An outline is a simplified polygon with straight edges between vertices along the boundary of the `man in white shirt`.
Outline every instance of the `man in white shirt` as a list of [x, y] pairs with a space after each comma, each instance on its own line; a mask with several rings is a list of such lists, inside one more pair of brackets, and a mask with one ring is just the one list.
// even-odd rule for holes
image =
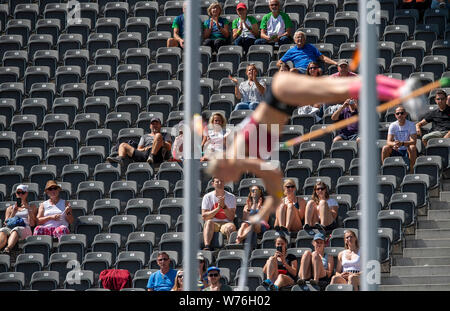
[[407, 112], [403, 106], [398, 106], [395, 111], [396, 122], [391, 123], [388, 130], [387, 143], [382, 149], [381, 160], [383, 164], [385, 158], [392, 156], [399, 156], [403, 157], [406, 163], [409, 161], [410, 172], [414, 173], [414, 166], [417, 156], [417, 150], [416, 146], [417, 136], [416, 128], [414, 122], [407, 120]]
[[210, 244], [215, 232], [220, 232], [225, 235], [228, 240], [230, 234], [237, 230], [233, 222], [235, 216], [236, 204], [236, 199], [234, 195], [224, 190], [224, 182], [220, 179], [213, 176], [213, 186], [215, 190], [205, 194], [202, 200], [202, 217], [205, 222], [203, 230], [204, 245], [206, 250], [212, 250]]

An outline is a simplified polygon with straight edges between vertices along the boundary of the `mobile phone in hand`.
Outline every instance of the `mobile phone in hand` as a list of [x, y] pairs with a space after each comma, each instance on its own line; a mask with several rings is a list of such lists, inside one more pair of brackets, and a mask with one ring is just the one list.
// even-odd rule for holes
[[283, 250], [282, 246], [277, 246], [276, 249], [278, 252], [282, 252]]

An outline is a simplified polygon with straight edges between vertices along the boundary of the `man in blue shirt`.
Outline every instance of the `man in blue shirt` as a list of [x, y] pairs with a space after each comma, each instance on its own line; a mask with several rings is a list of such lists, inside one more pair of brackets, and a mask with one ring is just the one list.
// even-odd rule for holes
[[170, 268], [170, 260], [169, 255], [165, 252], [160, 252], [157, 257], [157, 263], [160, 268], [160, 270], [150, 275], [147, 285], [147, 291], [170, 291], [174, 285], [175, 280], [176, 276], [177, 270]]
[[297, 45], [288, 50], [278, 62], [277, 65], [279, 68], [284, 63], [291, 61], [294, 65], [290, 71], [293, 72], [306, 73], [307, 68], [308, 64], [312, 61], [316, 61], [320, 60], [331, 65], [338, 65], [335, 61], [329, 58], [324, 55], [314, 46], [312, 44], [306, 43], [306, 35], [301, 31], [296, 31], [294, 35], [294, 41]]

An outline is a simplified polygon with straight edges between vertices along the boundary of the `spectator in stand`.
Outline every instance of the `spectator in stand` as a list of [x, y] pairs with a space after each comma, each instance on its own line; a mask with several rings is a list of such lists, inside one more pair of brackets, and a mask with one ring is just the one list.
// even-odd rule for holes
[[223, 182], [220, 178], [213, 177], [213, 186], [215, 190], [204, 195], [202, 201], [202, 217], [205, 222], [204, 224], [203, 235], [205, 250], [212, 250], [211, 241], [215, 232], [219, 232], [226, 236], [227, 241], [232, 232], [236, 231], [236, 228], [233, 222], [235, 216], [236, 204], [236, 198], [232, 193], [225, 191]]
[[263, 281], [262, 285], [272, 291], [276, 291], [280, 288], [286, 286], [294, 285], [296, 281], [297, 277], [297, 258], [292, 254], [287, 254], [288, 241], [284, 236], [280, 235], [275, 242], [276, 251], [274, 255], [269, 257], [266, 262], [263, 268], [263, 271], [267, 277], [267, 279]]
[[171, 137], [169, 133], [163, 134], [161, 132], [161, 126], [162, 128], [161, 120], [157, 117], [153, 117], [150, 122], [150, 133], [142, 136], [136, 148], [125, 142], [124, 142], [119, 145], [117, 157], [108, 157], [107, 161], [114, 163], [119, 163], [123, 172], [131, 160], [138, 162], [147, 162], [150, 164], [159, 164], [170, 158], [172, 141]]
[[175, 283], [171, 291], [183, 291], [183, 280], [184, 274], [182, 269], [177, 271], [174, 283]]
[[257, 75], [258, 71], [254, 64], [249, 64], [246, 69], [246, 73], [248, 80], [243, 82], [239, 84], [237, 79], [231, 76], [228, 77], [235, 85], [235, 95], [238, 100], [242, 101], [236, 105], [234, 110], [255, 110], [261, 100], [262, 101], [264, 98], [265, 88], [265, 84], [262, 80], [260, 83], [257, 79]]
[[347, 77], [356, 76], [358, 75], [354, 73], [349, 70], [349, 64], [347, 60], [343, 59], [337, 62], [337, 66], [338, 72], [335, 73], [330, 76], [333, 77]]
[[279, 0], [270, 0], [269, 3], [270, 10], [271, 12], [267, 14], [262, 18], [260, 26], [260, 39], [255, 40], [255, 44], [259, 45], [260, 44], [265, 45], [267, 44], [274, 45], [276, 44], [280, 46], [284, 44], [290, 44], [292, 41], [293, 24], [288, 14], [280, 11], [280, 4]]
[[334, 257], [330, 255], [325, 255], [324, 251], [325, 247], [325, 236], [321, 233], [316, 233], [313, 239], [312, 244], [315, 250], [312, 252], [308, 250], [302, 255], [300, 267], [298, 277], [297, 283], [300, 287], [306, 285], [306, 281], [309, 280], [311, 285], [319, 285], [319, 282], [322, 282], [326, 284], [330, 283], [334, 268]]
[[277, 66], [281, 66], [282, 63], [286, 63], [288, 61], [292, 61], [294, 66], [290, 71], [304, 74], [307, 72], [307, 68], [310, 62], [319, 60], [332, 65], [338, 65], [335, 61], [329, 58], [324, 55], [314, 46], [312, 44], [306, 43], [306, 36], [304, 32], [297, 30], [294, 35], [294, 41], [296, 45], [289, 49], [281, 58], [277, 63]]
[[225, 284], [223, 284], [220, 280], [220, 270], [218, 267], [212, 266], [207, 269], [208, 279], [210, 285], [206, 288], [205, 287], [204, 291], [232, 291], [232, 289], [229, 285]]
[[204, 133], [201, 146], [203, 151], [203, 156], [199, 161], [207, 161], [210, 154], [219, 151], [224, 151], [226, 146], [226, 138], [230, 132], [230, 130], [226, 128], [227, 121], [225, 116], [218, 112], [211, 115], [207, 129], [205, 129], [206, 133]]
[[201, 290], [202, 290], [208, 286], [207, 264], [205, 257], [200, 253], [198, 253], [197, 258], [198, 261], [199, 259], [198, 278], [198, 283], [197, 281], [198, 289]]
[[305, 219], [305, 224], [303, 229], [308, 231], [314, 228], [321, 230], [326, 232], [335, 229], [337, 225], [336, 221], [338, 213], [338, 205], [337, 201], [329, 197], [328, 187], [324, 182], [318, 181], [314, 186], [313, 193], [311, 198], [308, 202], [306, 206]]
[[323, 75], [323, 71], [318, 62], [314, 61], [311, 61], [308, 65], [306, 71], [306, 75], [308, 75], [314, 77], [318, 77]]
[[177, 162], [181, 163], [183, 159], [183, 130], [183, 121], [182, 121], [177, 125], [178, 131], [178, 135], [174, 140], [174, 142], [172, 148], [171, 147], [172, 153], [172, 159]]
[[359, 242], [357, 237], [355, 233], [351, 230], [347, 229], [344, 233], [345, 249], [338, 254], [338, 258], [335, 275], [332, 278], [330, 284], [349, 284], [353, 285], [354, 292], [359, 289], [359, 281], [361, 266], [360, 257]]
[[62, 236], [70, 233], [69, 226], [74, 220], [72, 213], [72, 209], [69, 202], [62, 199], [59, 196], [61, 188], [54, 180], [49, 180], [45, 187], [45, 192], [49, 198], [48, 200], [40, 204], [37, 215], [37, 225], [34, 230], [34, 235], [48, 235], [58, 239]]
[[235, 46], [236, 45], [242, 46], [246, 55], [250, 47], [250, 46], [254, 44], [259, 31], [258, 27], [258, 23], [256, 19], [252, 16], [247, 15], [248, 10], [246, 5], [243, 3], [239, 3], [236, 8], [237, 14], [239, 17], [235, 19], [232, 23], [232, 34]]
[[[307, 105], [298, 107], [298, 114], [309, 114], [314, 115], [315, 119], [315, 122], [318, 123], [322, 120], [323, 112], [323, 108], [324, 104], [322, 103], [317, 103], [313, 105]], [[308, 64], [308, 66], [306, 70], [306, 75], [308, 75], [314, 77], [318, 77], [322, 76], [323, 72], [318, 63], [314, 61], [313, 61]], [[282, 67], [284, 64], [283, 62]]]
[[187, 2], [183, 2], [183, 14], [180, 15], [175, 18], [172, 25], [173, 33], [173, 37], [169, 38], [167, 41], [167, 47], [179, 47], [184, 48], [184, 21], [185, 16], [184, 15], [186, 11]]
[[[416, 130], [418, 135], [422, 137], [422, 141], [426, 147], [427, 146], [428, 140], [432, 138], [450, 138], [450, 107], [447, 103], [449, 98], [444, 90], [440, 89], [435, 93], [435, 101], [438, 106], [438, 109], [432, 111], [427, 114], [420, 122], [416, 123]], [[422, 136], [421, 128], [429, 123], [433, 123], [432, 124], [431, 132]]]
[[290, 67], [288, 64], [284, 63], [280, 65], [278, 71], [279, 72], [289, 72], [291, 68]]
[[249, 216], [257, 214], [260, 209], [263, 205], [264, 201], [264, 195], [262, 189], [256, 185], [250, 187], [250, 192], [248, 196], [246, 204], [243, 210], [243, 221], [238, 231], [236, 239], [236, 244], [239, 244], [243, 242], [247, 236], [249, 232], [253, 229], [256, 234], [262, 234], [270, 228], [269, 223], [268, 225], [269, 215], [263, 220], [259, 223], [254, 225], [252, 229], [249, 220]]
[[147, 291], [169, 291], [173, 288], [175, 283], [175, 279], [177, 275], [177, 270], [170, 268], [170, 260], [169, 255], [165, 252], [159, 252], [157, 256], [157, 263], [160, 268], [157, 272], [152, 273], [149, 278], [147, 285]]
[[211, 47], [213, 52], [217, 52], [221, 46], [226, 45], [229, 41], [230, 36], [229, 25], [229, 21], [225, 18], [220, 16], [222, 12], [222, 5], [218, 2], [214, 2], [208, 7], [207, 12], [210, 17], [204, 22], [203, 27], [203, 38], [204, 40], [202, 45]]
[[[17, 200], [15, 204], [10, 206], [6, 209], [5, 216], [4, 227], [0, 228], [0, 249], [4, 247], [2, 253], [9, 254], [19, 240], [20, 241], [25, 240], [27, 237], [32, 235], [31, 227], [35, 226], [37, 222], [37, 209], [35, 205], [29, 205], [27, 200], [28, 192], [28, 186], [26, 185], [20, 184], [16, 189], [15, 193]], [[12, 227], [7, 225], [9, 219], [15, 218], [13, 217], [18, 217], [24, 221], [25, 226], [20, 226], [20, 225]]]
[[[358, 115], [358, 101], [355, 99], [348, 99], [332, 114], [331, 119], [334, 121], [338, 121], [350, 118]], [[340, 130], [339, 134], [333, 139], [333, 143], [340, 140], [346, 140], [355, 141], [359, 143], [360, 139], [358, 135], [358, 123], [353, 123], [344, 128]]]
[[410, 173], [414, 173], [414, 166], [417, 156], [417, 150], [416, 146], [417, 136], [416, 128], [414, 122], [407, 120], [407, 112], [403, 106], [398, 106], [395, 111], [396, 122], [391, 123], [388, 130], [387, 143], [382, 149], [381, 162], [382, 164], [386, 158], [392, 156], [402, 156], [407, 164], [409, 161]]
[[296, 187], [295, 182], [291, 179], [287, 179], [284, 183], [283, 187], [284, 189], [284, 196], [281, 205], [277, 208], [276, 213], [276, 217], [274, 225], [275, 230], [279, 231], [290, 232], [297, 232], [303, 228], [302, 221], [305, 217], [306, 201], [296, 195]]

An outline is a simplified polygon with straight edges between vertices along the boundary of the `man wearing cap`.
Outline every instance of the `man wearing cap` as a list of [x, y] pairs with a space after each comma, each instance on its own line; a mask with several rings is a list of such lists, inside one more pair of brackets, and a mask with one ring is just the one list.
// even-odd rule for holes
[[356, 76], [358, 75], [354, 73], [349, 70], [349, 64], [347, 60], [346, 59], [342, 59], [337, 62], [337, 66], [338, 72], [335, 73], [330, 76], [333, 77], [347, 77]]
[[223, 284], [220, 281], [220, 270], [217, 266], [212, 266], [207, 269], [208, 280], [210, 285], [210, 286], [204, 289], [204, 291], [232, 291], [232, 289], [229, 285]]
[[267, 14], [262, 18], [260, 26], [260, 39], [255, 40], [255, 44], [272, 45], [279, 44], [277, 45], [289, 44], [293, 41], [291, 39], [293, 28], [293, 24], [288, 14], [281, 12], [280, 7], [280, 0], [270, 0], [269, 7], [271, 12]]
[[170, 158], [170, 152], [172, 143], [170, 134], [167, 133], [163, 135], [161, 132], [161, 120], [155, 116], [150, 122], [150, 133], [143, 136], [141, 138], [136, 149], [124, 142], [119, 145], [118, 153], [118, 157], [108, 157], [107, 160], [113, 163], [119, 163], [123, 171], [125, 170], [130, 160], [137, 162], [147, 162], [150, 164], [158, 164]]
[[277, 63], [277, 66], [280, 67], [285, 63], [290, 61], [294, 64], [293, 68], [289, 71], [305, 74], [307, 70], [308, 64], [313, 61], [317, 61], [319, 60], [332, 65], [338, 65], [335, 61], [329, 58], [324, 55], [314, 46], [312, 44], [306, 43], [306, 34], [298, 29], [294, 35], [294, 41], [296, 45], [288, 50], [281, 58]]
[[238, 45], [243, 47], [245, 53], [247, 53], [250, 46], [254, 44], [257, 36], [258, 36], [258, 23], [256, 19], [252, 16], [247, 15], [248, 10], [246, 5], [242, 2], [237, 5], [236, 10], [239, 17], [235, 19], [232, 23], [232, 29], [233, 35], [234, 45]]

